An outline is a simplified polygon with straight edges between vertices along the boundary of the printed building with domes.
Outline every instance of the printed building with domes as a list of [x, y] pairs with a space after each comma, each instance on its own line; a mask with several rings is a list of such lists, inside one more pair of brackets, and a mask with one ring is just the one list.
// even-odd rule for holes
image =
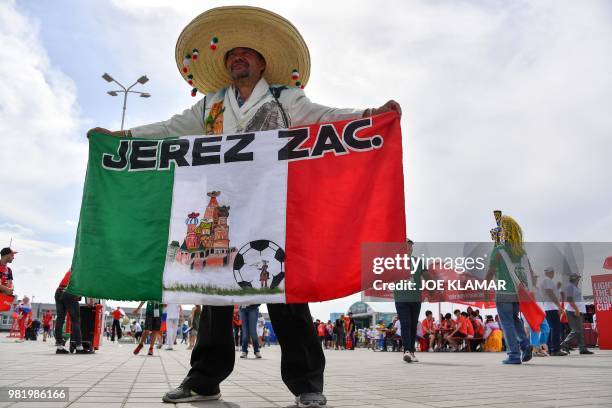
[[217, 197], [222, 193], [219, 191], [213, 191], [206, 194], [210, 199], [202, 218], [199, 218], [200, 213], [194, 212], [188, 214], [185, 222], [187, 226], [187, 232], [181, 245], [177, 248], [178, 241], [171, 242], [168, 248], [167, 256], [170, 261], [174, 260], [179, 263], [190, 266], [192, 270], [201, 270], [207, 267], [216, 267], [228, 265], [236, 251], [236, 247], [230, 247], [228, 218], [230, 207], [218, 204]]

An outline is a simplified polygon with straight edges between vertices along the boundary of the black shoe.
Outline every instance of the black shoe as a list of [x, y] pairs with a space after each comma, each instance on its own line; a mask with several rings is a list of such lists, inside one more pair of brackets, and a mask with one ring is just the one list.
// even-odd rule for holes
[[579, 354], [584, 355], [582, 354], [586, 355], [590, 355], [595, 353], [589, 350], [585, 349], [586, 350], [580, 350]]
[[70, 352], [64, 348], [57, 348], [56, 350], [56, 354], [70, 354]]
[[199, 394], [192, 390], [184, 384], [180, 384], [177, 388], [168, 392], [163, 396], [162, 401], [166, 403], [178, 403], [182, 402], [203, 401], [219, 400], [222, 397], [219, 389], [215, 390], [216, 392], [207, 395]]
[[296, 403], [297, 407], [302, 408], [322, 408], [327, 407], [326, 403], [327, 403], [326, 397], [322, 393], [315, 392], [311, 393], [303, 393], [296, 397]]
[[557, 352], [552, 352], [551, 351], [550, 356], [566, 356], [569, 354], [563, 351], [555, 351]]
[[411, 356], [409, 352], [404, 352], [403, 356], [403, 360], [408, 363], [411, 363], [412, 361], [412, 360]]
[[523, 362], [527, 362], [531, 360], [533, 356], [533, 350], [531, 345], [529, 345], [526, 349], [522, 351], [521, 356], [521, 361]]

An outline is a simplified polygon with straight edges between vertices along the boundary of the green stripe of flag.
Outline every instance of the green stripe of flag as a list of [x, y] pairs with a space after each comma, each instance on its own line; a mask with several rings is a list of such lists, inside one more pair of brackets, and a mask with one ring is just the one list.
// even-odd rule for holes
[[[71, 279], [68, 291], [74, 294], [97, 298], [121, 300], [161, 300], [163, 275], [168, 239], [174, 177], [174, 168], [163, 171], [145, 171], [133, 172], [108, 170], [102, 167], [103, 153], [113, 154], [116, 158], [121, 138], [92, 133], [89, 140], [89, 159], [73, 259]], [[110, 273], [110, 271], [121, 271], [121, 273]]]

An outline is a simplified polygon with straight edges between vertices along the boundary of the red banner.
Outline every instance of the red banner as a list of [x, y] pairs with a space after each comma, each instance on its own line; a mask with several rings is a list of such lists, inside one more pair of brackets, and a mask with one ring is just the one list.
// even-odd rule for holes
[[600, 349], [608, 350], [612, 349], [612, 274], [608, 274], [604, 275], [595, 275], [591, 277], [592, 286], [595, 306], [597, 329]]

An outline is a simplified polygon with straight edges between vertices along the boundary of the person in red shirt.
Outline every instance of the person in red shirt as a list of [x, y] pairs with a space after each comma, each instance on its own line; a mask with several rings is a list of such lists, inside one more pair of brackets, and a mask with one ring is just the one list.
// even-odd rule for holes
[[63, 328], [67, 312], [70, 314], [71, 324], [71, 342], [75, 344], [76, 353], [81, 354], [86, 353], [81, 344], [82, 339], [81, 335], [79, 302], [80, 298], [66, 291], [70, 279], [71, 269], [66, 272], [55, 293], [56, 310], [57, 314], [55, 325], [56, 354], [68, 354], [71, 352], [65, 348], [65, 342], [63, 336]]
[[319, 322], [317, 326], [317, 334], [323, 348], [327, 349], [327, 346], [325, 341], [326, 337], [326, 324], [323, 322]]
[[477, 351], [478, 347], [482, 345], [484, 333], [484, 325], [482, 321], [478, 317], [478, 312], [474, 311], [471, 316], [468, 317], [471, 324], [473, 328], [473, 338], [469, 341], [470, 351]]
[[51, 324], [53, 319], [53, 316], [50, 310], [46, 310], [43, 316], [43, 342], [46, 342], [46, 340], [51, 328]]
[[20, 335], [18, 342], [23, 342], [25, 338], [25, 332], [31, 323], [32, 315], [30, 301], [28, 297], [24, 296], [21, 303], [18, 307], [18, 323], [19, 327]]
[[428, 309], [425, 314], [426, 318], [422, 321], [423, 333], [424, 338], [428, 341], [429, 345], [428, 351], [433, 353], [433, 348], [436, 337], [436, 333], [435, 322], [433, 318], [433, 313]]
[[345, 317], [345, 328], [346, 338], [350, 343], [350, 347], [347, 348], [350, 350], [354, 350], [356, 341], [355, 335], [356, 325], [355, 321], [353, 317], [353, 313], [349, 312], [347, 317]]
[[125, 315], [118, 305], [117, 307], [111, 314], [113, 317], [112, 329], [111, 334], [111, 341], [114, 342], [115, 340], [115, 334], [117, 337], [117, 341], [121, 340], [122, 334], [122, 333], [120, 321]]
[[241, 334], [242, 322], [240, 318], [239, 312], [235, 312], [233, 316], [232, 324], [233, 328], [234, 338], [235, 347], [236, 351], [239, 351], [241, 346]]
[[15, 254], [18, 254], [10, 248], [6, 247], [0, 251], [0, 294], [11, 295], [13, 294], [13, 278], [12, 271], [8, 264], [12, 262]]
[[469, 352], [473, 351], [472, 346], [471, 348], [475, 333], [474, 327], [470, 318], [469, 314], [466, 312], [462, 312], [461, 315], [464, 320], [467, 330], [467, 334], [465, 342], [466, 342], [467, 350]]
[[467, 337], [468, 333], [467, 324], [467, 318], [463, 316], [458, 309], [453, 312], [456, 317], [454, 329], [446, 336], [446, 340], [454, 351], [458, 351], [459, 347], [459, 342], [463, 341], [462, 339]]

